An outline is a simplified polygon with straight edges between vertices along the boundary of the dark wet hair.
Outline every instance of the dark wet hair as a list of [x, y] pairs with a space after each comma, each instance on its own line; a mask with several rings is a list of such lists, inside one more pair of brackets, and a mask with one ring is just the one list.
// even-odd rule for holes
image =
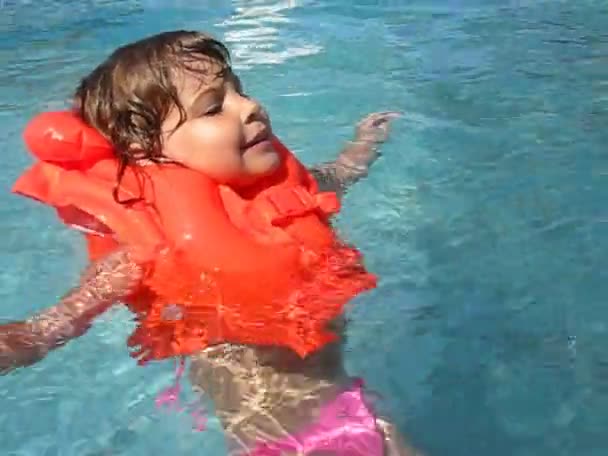
[[[118, 187], [127, 166], [142, 158], [157, 162], [162, 161], [162, 125], [172, 108], [177, 108], [180, 115], [178, 126], [186, 120], [186, 112], [179, 99], [175, 82], [176, 73], [182, 70], [213, 77], [212, 70], [220, 76], [230, 69], [230, 53], [222, 43], [201, 32], [179, 30], [157, 34], [118, 48], [102, 63], [81, 81], [74, 95], [74, 108], [87, 124], [95, 128], [113, 144], [120, 163], [114, 196], [117, 201]], [[141, 148], [134, 149], [132, 144], [139, 144]]]

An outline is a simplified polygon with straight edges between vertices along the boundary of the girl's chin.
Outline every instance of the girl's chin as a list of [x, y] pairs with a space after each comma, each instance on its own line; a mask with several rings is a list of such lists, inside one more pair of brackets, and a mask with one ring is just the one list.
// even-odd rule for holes
[[278, 152], [272, 147], [262, 150], [258, 150], [250, 154], [244, 155], [245, 166], [249, 175], [253, 177], [257, 177], [259, 178], [267, 176], [271, 174], [277, 169], [280, 164], [280, 157]]

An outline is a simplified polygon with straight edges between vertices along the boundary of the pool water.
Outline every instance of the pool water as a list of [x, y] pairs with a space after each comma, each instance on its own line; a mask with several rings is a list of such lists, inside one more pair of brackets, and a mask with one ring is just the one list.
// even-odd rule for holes
[[[392, 109], [404, 112], [371, 175], [350, 191], [338, 227], [365, 252], [369, 267], [382, 277], [379, 288], [353, 302], [347, 360], [351, 373], [361, 375], [380, 397], [378, 401], [416, 445], [430, 455], [557, 456], [605, 456], [608, 452], [608, 267], [608, 128], [608, 5], [603, 0], [276, 0], [79, 0], [0, 0], [0, 146], [4, 170], [0, 175], [0, 320], [20, 319], [54, 302], [76, 282], [86, 257], [79, 237], [57, 223], [51, 210], [10, 194], [11, 185], [30, 160], [19, 137], [26, 121], [38, 111], [63, 108], [78, 80], [117, 46], [159, 31], [179, 28], [208, 30], [228, 43], [247, 90], [267, 105], [279, 136], [308, 164], [332, 158], [352, 133], [355, 122], [370, 111]], [[188, 414], [160, 412], [154, 405], [155, 394], [172, 383], [173, 367], [170, 361], [139, 369], [129, 357], [124, 342], [132, 327], [129, 313], [120, 307], [101, 317], [90, 332], [33, 367], [0, 378], [0, 453], [19, 456], [200, 455], [223, 455], [222, 435], [213, 417], [205, 433], [193, 432]], [[184, 401], [193, 399], [186, 386]]]

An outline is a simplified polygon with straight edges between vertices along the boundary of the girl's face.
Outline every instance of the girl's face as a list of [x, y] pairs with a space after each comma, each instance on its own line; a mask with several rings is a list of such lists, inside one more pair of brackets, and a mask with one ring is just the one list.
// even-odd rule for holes
[[280, 159], [271, 142], [272, 131], [268, 115], [258, 102], [243, 94], [239, 79], [230, 71], [221, 77], [210, 76], [202, 80], [199, 75], [184, 72], [176, 80], [180, 101], [186, 112], [186, 121], [176, 128], [180, 119], [177, 107], [172, 110], [163, 124], [163, 153], [166, 157], [187, 167], [204, 173], [219, 183], [237, 187], [245, 186], [273, 172], [280, 163]]

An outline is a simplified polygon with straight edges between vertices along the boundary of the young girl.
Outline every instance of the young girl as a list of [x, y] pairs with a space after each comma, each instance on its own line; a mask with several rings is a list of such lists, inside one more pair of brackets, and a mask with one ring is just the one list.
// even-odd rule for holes
[[[150, 169], [158, 165], [173, 164], [202, 173], [226, 188], [245, 189], [276, 174], [283, 160], [272, 137], [270, 120], [263, 108], [246, 94], [229, 64], [229, 54], [223, 45], [207, 35], [195, 32], [177, 31], [156, 35], [120, 48], [83, 80], [75, 93], [74, 113], [108, 140], [119, 163], [114, 199], [120, 199], [120, 181], [129, 169]], [[195, 388], [210, 396], [226, 433], [230, 455], [310, 454], [371, 455], [373, 450], [329, 444], [337, 432], [346, 441], [356, 441], [361, 428], [347, 424], [329, 425], [323, 417], [332, 406], [357, 397], [357, 390], [344, 370], [340, 340], [328, 343], [304, 357], [285, 345], [242, 343], [225, 338], [191, 355], [191, 380]], [[131, 246], [125, 245], [94, 261], [84, 274], [80, 283], [55, 306], [25, 321], [0, 326], [0, 371], [4, 372], [39, 361], [51, 350], [84, 333], [94, 318], [116, 302], [127, 300], [141, 284], [146, 274], [145, 259]], [[341, 152], [336, 160], [310, 169], [320, 189], [342, 195], [346, 188], [366, 174], [369, 166], [377, 157], [377, 146], [386, 139], [389, 121], [397, 114], [387, 112], [370, 115], [358, 124], [355, 139]], [[384, 455], [413, 455], [390, 422], [374, 416], [374, 427], [384, 441]], [[334, 333], [343, 334], [345, 321], [340, 317], [332, 320]], [[362, 401], [358, 406], [364, 415], [369, 412]]]

